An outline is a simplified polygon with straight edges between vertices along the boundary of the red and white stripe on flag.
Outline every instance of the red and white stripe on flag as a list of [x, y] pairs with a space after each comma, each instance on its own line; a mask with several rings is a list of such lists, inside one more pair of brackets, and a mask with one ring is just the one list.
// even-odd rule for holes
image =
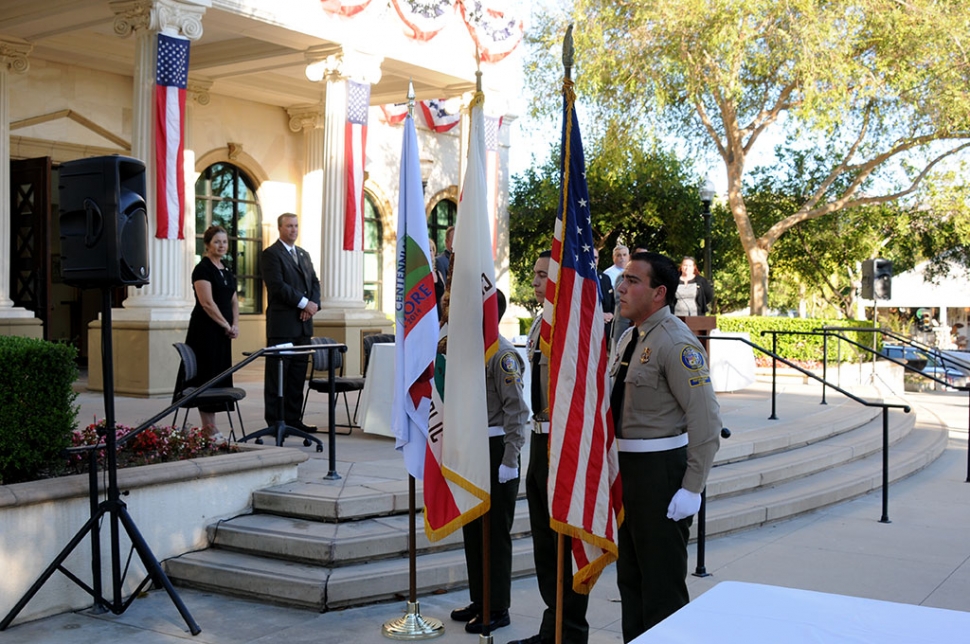
[[184, 212], [185, 208], [184, 146], [186, 114], [186, 89], [189, 61], [189, 39], [158, 33], [157, 40], [155, 103], [156, 216], [156, 237], [160, 239], [183, 239]]
[[347, 117], [345, 129], [346, 199], [343, 249], [349, 251], [363, 250], [363, 191], [365, 155], [368, 115], [370, 100], [370, 84], [347, 80]]
[[397, 272], [395, 344], [396, 360], [392, 409], [392, 429], [396, 438], [396, 448], [402, 451], [409, 474], [419, 479], [424, 477], [424, 464], [428, 441], [429, 417], [431, 412], [434, 365], [439, 335], [439, 328], [431, 266], [433, 261], [430, 251], [422, 187], [417, 138], [413, 118], [407, 117], [405, 122], [400, 171], [397, 246]]
[[573, 105], [574, 97], [570, 83], [565, 94], [562, 142], [562, 181], [560, 205], [554, 232], [542, 326], [542, 347], [549, 357], [550, 455], [548, 486], [551, 526], [556, 531], [571, 537], [574, 568], [573, 589], [588, 593], [604, 568], [617, 558], [617, 529], [622, 517], [622, 495], [610, 403], [607, 367], [608, 355], [596, 265], [594, 261], [590, 211], [581, 137]]
[[[428, 538], [434, 542], [487, 512], [490, 507], [490, 477], [488, 453], [488, 418], [485, 382], [485, 363], [498, 349], [497, 291], [494, 276], [494, 263], [491, 250], [486, 196], [483, 103], [483, 96], [478, 93], [472, 102], [470, 140], [465, 178], [459, 201], [455, 231], [447, 331], [447, 348], [443, 397], [437, 389], [431, 421], [424, 473], [425, 525]], [[438, 371], [445, 362], [445, 356], [438, 356]]]
[[453, 114], [449, 113], [445, 107], [445, 101], [442, 99], [433, 99], [419, 102], [427, 126], [435, 132], [442, 133], [447, 132], [460, 123], [461, 117], [461, 113]]

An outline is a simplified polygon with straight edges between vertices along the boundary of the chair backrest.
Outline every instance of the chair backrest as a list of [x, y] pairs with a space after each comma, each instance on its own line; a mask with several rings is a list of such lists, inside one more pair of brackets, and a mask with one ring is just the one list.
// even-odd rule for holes
[[197, 374], [197, 360], [193, 349], [185, 343], [174, 343], [173, 345], [179, 354], [181, 359], [184, 379], [187, 381], [192, 380]]
[[381, 333], [379, 334], [372, 334], [364, 337], [363, 340], [364, 362], [363, 369], [363, 375], [366, 376], [373, 345], [376, 343], [394, 343], [396, 338], [394, 334]]
[[[331, 352], [325, 349], [314, 350], [313, 357], [313, 370], [323, 372], [328, 370], [329, 366], [329, 356]], [[333, 352], [334, 358], [334, 367], [336, 375], [342, 375], [343, 365], [342, 353], [338, 351]], [[326, 337], [312, 337], [311, 344], [321, 345], [334, 344], [338, 344], [336, 340]]]

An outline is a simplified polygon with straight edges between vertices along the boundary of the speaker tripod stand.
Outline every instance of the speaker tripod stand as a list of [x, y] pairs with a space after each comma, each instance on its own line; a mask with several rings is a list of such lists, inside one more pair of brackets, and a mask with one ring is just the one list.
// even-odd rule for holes
[[[111, 324], [111, 286], [102, 286], [102, 362], [104, 385], [106, 472], [108, 482], [104, 501], [100, 501], [95, 451], [91, 451], [89, 474], [91, 517], [45, 570], [39, 578], [0, 623], [0, 631], [5, 630], [27, 604], [56, 571], [60, 571], [74, 583], [94, 598], [93, 611], [122, 614], [150, 581], [165, 589], [192, 634], [197, 635], [202, 631], [190, 614], [136, 526], [121, 498], [117, 482], [117, 462], [114, 407], [114, 384]], [[127, 600], [122, 598], [122, 588], [128, 568], [127, 563], [123, 574], [121, 564], [120, 531], [123, 527], [148, 574]], [[92, 582], [90, 586], [62, 565], [88, 533], [91, 538], [91, 570]], [[103, 595], [100, 530], [102, 522], [106, 517], [109, 523], [111, 583], [112, 597], [108, 598]]]

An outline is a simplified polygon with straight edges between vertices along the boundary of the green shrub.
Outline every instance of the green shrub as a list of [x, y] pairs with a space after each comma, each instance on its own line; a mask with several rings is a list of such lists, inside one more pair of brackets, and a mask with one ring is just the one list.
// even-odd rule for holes
[[[750, 334], [751, 341], [770, 350], [772, 346], [771, 334], [761, 335], [764, 330], [809, 332], [819, 330], [825, 326], [860, 327], [869, 327], [873, 324], [869, 321], [842, 320], [777, 317], [741, 316], [737, 317], [719, 316], [717, 322], [718, 329], [727, 332], [746, 332]], [[812, 362], [821, 362], [823, 358], [823, 337], [819, 335], [806, 335], [778, 333], [777, 338], [777, 354], [784, 358], [793, 361]], [[863, 359], [871, 355], [849, 343], [835, 341], [830, 337], [828, 348], [829, 361], [857, 361], [861, 355]], [[847, 337], [867, 347], [872, 347], [872, 333], [863, 331], [842, 333]]]
[[76, 363], [76, 349], [72, 346], [33, 339], [11, 336], [0, 336], [0, 483], [8, 484], [35, 479], [42, 472], [63, 462], [63, 452], [71, 443], [71, 436], [76, 424], [78, 408], [74, 403], [77, 396], [72, 387], [78, 375]]

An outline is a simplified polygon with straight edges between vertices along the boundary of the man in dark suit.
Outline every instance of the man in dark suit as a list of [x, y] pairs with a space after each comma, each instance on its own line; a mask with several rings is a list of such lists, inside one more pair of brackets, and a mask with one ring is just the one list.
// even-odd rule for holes
[[[312, 317], [320, 308], [320, 284], [308, 253], [295, 245], [300, 230], [297, 215], [286, 212], [278, 217], [279, 240], [263, 251], [261, 271], [268, 295], [266, 314], [267, 345], [272, 346], [289, 342], [296, 346], [309, 344], [313, 331]], [[288, 426], [307, 432], [316, 432], [316, 427], [303, 424], [301, 407], [309, 355], [297, 355], [284, 358], [283, 419]], [[280, 398], [278, 390], [279, 358], [267, 357], [265, 364], [264, 418], [270, 427], [280, 419]]]
[[451, 226], [446, 230], [445, 243], [445, 248], [435, 259], [435, 265], [438, 270], [447, 283], [447, 279], [450, 268], [451, 257], [453, 252], [453, 242], [455, 227]]
[[616, 304], [613, 281], [610, 276], [598, 269], [599, 250], [594, 248], [594, 261], [597, 265], [597, 274], [599, 281], [602, 304], [602, 308], [604, 313], [605, 331], [605, 335], [608, 351], [611, 347], [611, 341], [612, 325]]

